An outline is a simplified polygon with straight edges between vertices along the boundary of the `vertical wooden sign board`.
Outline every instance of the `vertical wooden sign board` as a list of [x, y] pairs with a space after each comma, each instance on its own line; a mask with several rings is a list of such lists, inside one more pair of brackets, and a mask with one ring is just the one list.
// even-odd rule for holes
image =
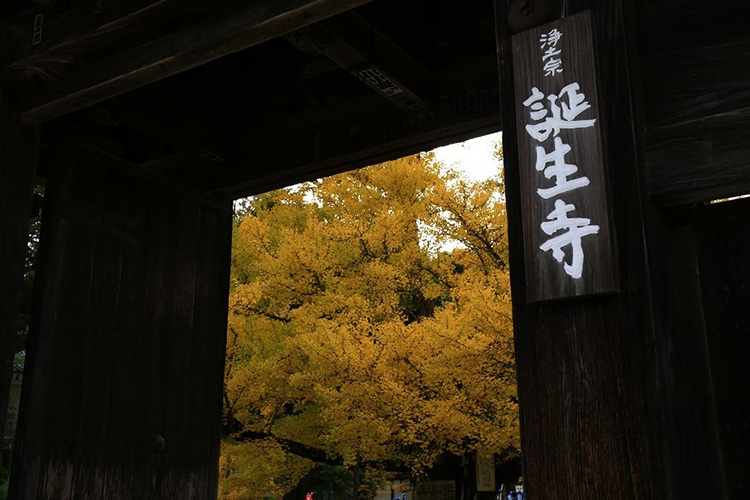
[[484, 455], [477, 451], [476, 454], [476, 470], [477, 492], [496, 492], [495, 481], [495, 476], [494, 455]]
[[594, 52], [590, 12], [584, 12], [514, 35], [512, 41], [518, 137], [527, 298], [529, 303], [616, 292], [616, 278], [601, 131]]

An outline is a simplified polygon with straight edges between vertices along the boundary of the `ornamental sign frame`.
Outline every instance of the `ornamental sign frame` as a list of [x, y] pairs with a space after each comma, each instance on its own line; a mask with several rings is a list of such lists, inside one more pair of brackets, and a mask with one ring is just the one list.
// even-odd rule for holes
[[591, 14], [586, 11], [513, 35], [512, 41], [521, 196], [527, 299], [529, 303], [616, 292], [616, 270], [608, 195], [606, 167], [604, 163], [601, 116], [598, 94]]

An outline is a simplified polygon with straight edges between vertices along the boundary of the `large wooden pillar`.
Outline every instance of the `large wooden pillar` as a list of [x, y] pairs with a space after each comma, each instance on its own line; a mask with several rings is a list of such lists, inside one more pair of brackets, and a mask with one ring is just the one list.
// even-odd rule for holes
[[517, 143], [516, 102], [513, 85], [513, 64], [507, 15], [511, 1], [497, 0], [499, 57], [502, 97], [506, 183], [509, 217], [515, 332], [520, 402], [524, 476], [528, 497], [535, 499], [644, 499], [667, 498], [663, 400], [656, 346], [658, 325], [649, 263], [653, 208], [644, 187], [637, 138], [637, 98], [632, 79], [632, 51], [627, 2], [619, 0], [557, 2], [554, 19], [591, 9], [599, 78], [600, 111], [605, 149], [604, 161], [609, 178], [618, 290], [615, 295], [582, 297], [558, 302], [527, 303], [520, 207], [521, 199]]
[[216, 497], [231, 225], [231, 205], [184, 194], [110, 168], [112, 160], [63, 149], [57, 157], [58, 170], [48, 183], [28, 357], [10, 496], [14, 499], [111, 499], [208, 499]]
[[14, 355], [18, 346], [18, 320], [20, 309], [32, 198], [37, 149], [38, 127], [21, 122], [19, 101], [17, 97], [6, 89], [0, 87], [0, 437], [5, 427]]

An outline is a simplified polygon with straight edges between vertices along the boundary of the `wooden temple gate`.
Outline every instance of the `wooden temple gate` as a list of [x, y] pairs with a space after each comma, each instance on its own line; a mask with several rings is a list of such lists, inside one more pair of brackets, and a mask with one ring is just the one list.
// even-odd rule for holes
[[[503, 131], [526, 497], [534, 499], [748, 498], [750, 494], [750, 399], [747, 388], [750, 323], [745, 312], [750, 296], [750, 207], [746, 201], [706, 204], [750, 191], [750, 39], [748, 2], [581, 0], [471, 0], [461, 4], [446, 0], [179, 0], [11, 0], [0, 7], [0, 376], [9, 381], [23, 299], [26, 240], [35, 177], [46, 181], [45, 209], [10, 499], [215, 499], [232, 199], [499, 130]], [[524, 225], [528, 210], [524, 105], [513, 82], [522, 82], [528, 63], [513, 46], [513, 34], [544, 26], [543, 34], [588, 10], [591, 22], [588, 60], [577, 47], [562, 54], [593, 68], [598, 99], [593, 103], [599, 129], [610, 252], [605, 260], [612, 278], [594, 293], [545, 296], [532, 276]], [[5, 385], [0, 400], [3, 425], [8, 391]]]

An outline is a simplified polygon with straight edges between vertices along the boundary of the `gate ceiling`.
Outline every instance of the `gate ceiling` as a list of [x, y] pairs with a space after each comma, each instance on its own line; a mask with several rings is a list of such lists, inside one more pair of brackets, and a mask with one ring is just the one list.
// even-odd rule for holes
[[[44, 139], [50, 144], [69, 131], [78, 130], [86, 145], [124, 161], [145, 174], [170, 179], [197, 191], [238, 197], [403, 155], [500, 129], [493, 2], [476, 0], [459, 8], [452, 1], [296, 2], [298, 15], [274, 16], [291, 2], [272, 2], [275, 7], [249, 9], [241, 6], [224, 10], [198, 2], [178, 15], [168, 2], [158, 2], [149, 10], [116, 21], [112, 26], [23, 57], [4, 70], [4, 77], [23, 79], [30, 87], [25, 107], [26, 119], [46, 121]], [[271, 19], [244, 37], [227, 35], [209, 45], [208, 36], [220, 36], [222, 23], [240, 23], [231, 14]], [[331, 15], [316, 4], [365, 5], [306, 26], [310, 19]], [[267, 33], [271, 26], [284, 36], [274, 38]], [[56, 22], [62, 23], [70, 14], [62, 12]], [[54, 34], [43, 32], [42, 45]]]

